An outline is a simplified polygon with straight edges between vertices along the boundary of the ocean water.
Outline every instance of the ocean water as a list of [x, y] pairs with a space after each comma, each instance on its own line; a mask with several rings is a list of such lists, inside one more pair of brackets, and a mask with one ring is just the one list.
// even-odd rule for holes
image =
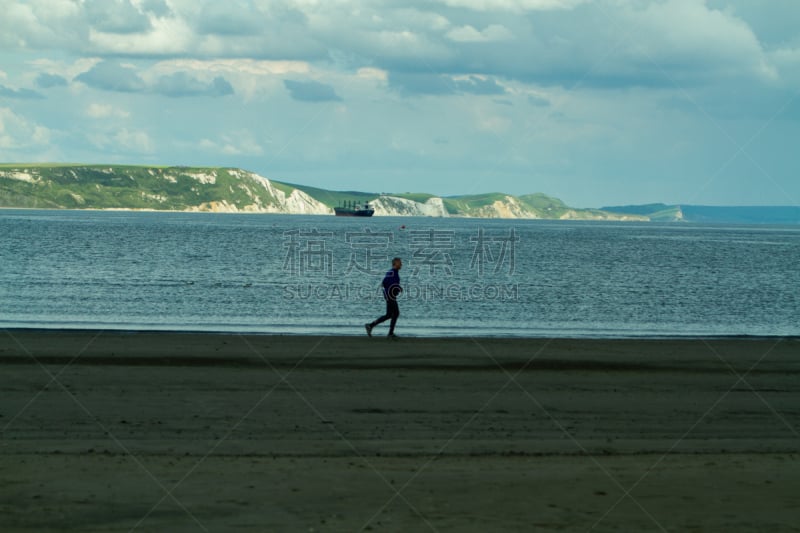
[[377, 288], [392, 256], [403, 256], [401, 312], [398, 335], [624, 336], [747, 335], [800, 336], [800, 226], [734, 226], [548, 221], [376, 217], [366, 219], [319, 216], [0, 210], [0, 328], [90, 328], [140, 330], [218, 331], [299, 334], [363, 334], [363, 324], [382, 314], [385, 306]]

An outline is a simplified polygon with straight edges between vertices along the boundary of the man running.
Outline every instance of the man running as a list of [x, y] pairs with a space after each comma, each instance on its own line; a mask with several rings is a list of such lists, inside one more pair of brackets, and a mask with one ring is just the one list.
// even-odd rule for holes
[[399, 295], [403, 290], [400, 284], [399, 270], [402, 268], [402, 260], [398, 257], [392, 258], [392, 267], [386, 274], [382, 282], [382, 290], [384, 298], [386, 302], [386, 313], [382, 316], [370, 323], [365, 324], [366, 333], [371, 337], [372, 329], [377, 325], [387, 320], [391, 320], [388, 335], [388, 339], [398, 339], [394, 333], [395, 325], [400, 314], [397, 299]]

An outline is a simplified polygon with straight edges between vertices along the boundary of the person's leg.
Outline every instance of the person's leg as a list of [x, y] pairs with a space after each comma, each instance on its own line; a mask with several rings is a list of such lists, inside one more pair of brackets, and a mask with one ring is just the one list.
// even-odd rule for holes
[[[389, 335], [393, 335], [396, 323], [400, 313], [399, 310], [399, 306], [397, 301], [387, 302], [387, 310], [387, 314], [390, 314], [391, 319], [389, 331]], [[388, 306], [389, 302], [392, 306]]]
[[[383, 322], [392, 318], [392, 308], [391, 304], [393, 303], [392, 301], [387, 299], [386, 302], [386, 313], [382, 316], [375, 320], [369, 324], [370, 329]], [[396, 307], [396, 302], [394, 302], [394, 303]]]

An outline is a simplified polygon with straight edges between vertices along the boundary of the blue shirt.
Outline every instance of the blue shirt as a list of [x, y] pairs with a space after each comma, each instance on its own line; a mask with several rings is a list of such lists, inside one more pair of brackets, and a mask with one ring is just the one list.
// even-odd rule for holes
[[397, 297], [402, 290], [400, 283], [399, 270], [392, 268], [386, 274], [382, 282], [383, 293], [385, 298], [393, 300], [397, 300]]

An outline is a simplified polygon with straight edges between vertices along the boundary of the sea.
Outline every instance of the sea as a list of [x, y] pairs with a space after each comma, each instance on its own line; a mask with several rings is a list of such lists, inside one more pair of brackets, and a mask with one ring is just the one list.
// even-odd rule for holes
[[800, 226], [663, 224], [631, 222], [564, 221], [402, 217], [353, 218], [316, 215], [176, 213], [109, 211], [10, 210], [0, 210], [0, 328], [231, 332], [277, 334], [365, 335], [363, 325], [386, 310], [379, 287], [392, 257], [402, 257], [399, 336], [632, 337], [731, 336], [800, 336]]

